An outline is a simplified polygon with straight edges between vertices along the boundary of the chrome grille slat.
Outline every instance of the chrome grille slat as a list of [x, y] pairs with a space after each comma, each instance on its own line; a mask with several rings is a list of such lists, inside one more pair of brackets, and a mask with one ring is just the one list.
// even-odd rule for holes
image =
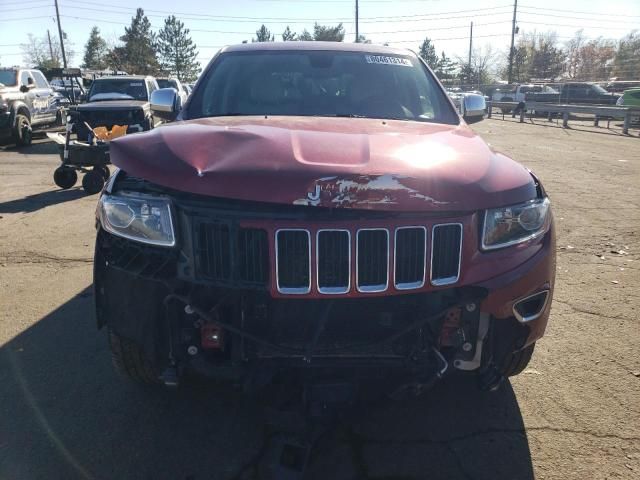
[[324, 294], [341, 294], [346, 293], [350, 290], [351, 284], [351, 236], [349, 230], [337, 229], [324, 229], [318, 231], [316, 237], [316, 266], [317, 284], [318, 292]]
[[426, 269], [426, 228], [421, 226], [398, 227], [395, 232], [394, 249], [394, 284], [397, 289], [402, 290], [416, 289], [424, 286]]
[[381, 292], [387, 290], [388, 286], [389, 248], [389, 230], [382, 228], [358, 229], [356, 236], [356, 268], [357, 288], [359, 292]]
[[431, 244], [431, 260], [430, 279], [432, 284], [436, 286], [449, 285], [455, 283], [459, 280], [460, 272], [461, 258], [463, 235], [463, 226], [459, 223], [451, 223], [447, 224], [438, 224], [433, 226]]
[[276, 276], [277, 288], [280, 293], [291, 294], [306, 294], [310, 292], [311, 288], [311, 246], [310, 231], [303, 229], [281, 229], [276, 232]]

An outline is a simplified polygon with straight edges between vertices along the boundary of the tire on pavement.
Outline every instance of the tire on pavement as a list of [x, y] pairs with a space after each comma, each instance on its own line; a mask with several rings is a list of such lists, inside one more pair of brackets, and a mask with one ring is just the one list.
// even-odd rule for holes
[[138, 383], [147, 385], [159, 383], [159, 377], [157, 373], [141, 348], [133, 341], [119, 335], [109, 328], [108, 333], [109, 348], [110, 347], [112, 362], [116, 370], [124, 376]]
[[16, 146], [27, 146], [31, 145], [32, 141], [32, 130], [29, 118], [25, 114], [17, 113], [15, 121], [15, 125], [13, 135]]
[[513, 352], [506, 357], [502, 366], [502, 374], [506, 377], [516, 376], [526, 369], [532, 357], [535, 347], [535, 342], [530, 345], [520, 350]]

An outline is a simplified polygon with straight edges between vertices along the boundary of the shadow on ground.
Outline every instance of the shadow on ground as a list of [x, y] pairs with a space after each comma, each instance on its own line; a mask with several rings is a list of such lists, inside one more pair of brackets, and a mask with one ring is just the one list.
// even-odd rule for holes
[[[257, 400], [212, 385], [194, 382], [175, 391], [143, 390], [118, 377], [112, 370], [104, 334], [96, 330], [89, 287], [0, 348], [0, 478], [94, 479], [259, 479], [257, 465], [264, 438], [262, 407]], [[314, 451], [307, 478], [340, 479], [526, 479], [533, 479], [529, 447], [515, 395], [508, 384], [497, 394], [481, 394], [464, 378], [445, 383], [421, 398], [362, 409], [357, 419], [349, 420], [324, 437]]]
[[71, 201], [87, 196], [87, 194], [80, 187], [74, 189], [47, 191], [30, 195], [22, 198], [0, 203], [0, 213], [28, 213], [36, 211], [46, 207], [69, 201]]
[[0, 151], [29, 155], [59, 155], [59, 149], [58, 144], [48, 139], [43, 132], [34, 133], [34, 140], [31, 146], [25, 147], [19, 147], [15, 145], [5, 143], [5, 144], [0, 143]]

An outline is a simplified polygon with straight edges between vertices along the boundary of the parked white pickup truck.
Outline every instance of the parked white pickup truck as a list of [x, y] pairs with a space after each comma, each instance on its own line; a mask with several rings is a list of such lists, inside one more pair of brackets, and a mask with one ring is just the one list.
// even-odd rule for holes
[[[497, 102], [524, 102], [526, 94], [531, 93], [558, 93], [556, 90], [546, 85], [536, 84], [520, 84], [516, 85], [505, 85], [505, 86], [495, 90], [492, 96], [492, 101]], [[506, 107], [502, 107], [503, 113], [510, 113], [513, 108]]]

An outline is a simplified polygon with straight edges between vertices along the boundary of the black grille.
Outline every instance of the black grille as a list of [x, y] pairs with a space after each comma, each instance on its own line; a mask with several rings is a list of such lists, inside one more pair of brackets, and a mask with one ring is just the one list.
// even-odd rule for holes
[[432, 255], [431, 276], [431, 280], [434, 285], [444, 285], [454, 283], [458, 280], [462, 237], [462, 226], [458, 224], [449, 224], [447, 225], [436, 225], [433, 229]]
[[196, 255], [198, 259], [199, 271], [200, 274], [212, 280], [231, 280], [230, 230], [228, 225], [220, 223], [200, 223], [197, 228]]
[[318, 232], [317, 243], [317, 247], [318, 288], [321, 293], [344, 293], [349, 290], [350, 264], [350, 237], [348, 231], [336, 230], [326, 230]]
[[381, 230], [359, 230], [357, 236], [357, 277], [359, 290], [364, 291], [381, 291], [386, 289], [388, 276], [388, 231], [379, 229]]
[[281, 292], [288, 293], [309, 293], [311, 284], [310, 275], [310, 240], [309, 232], [302, 230], [279, 230], [276, 235], [277, 270], [278, 274], [278, 288]]
[[268, 283], [269, 271], [268, 237], [265, 230], [252, 228], [234, 228], [230, 223], [202, 221], [196, 221], [194, 225], [194, 244], [197, 274], [202, 279], [225, 284], [239, 282], [244, 285], [255, 286], [264, 286]]
[[244, 282], [260, 284], [267, 284], [269, 273], [268, 243], [266, 231], [259, 229], [248, 228], [246, 229], [240, 229], [238, 235], [238, 260], [240, 280]]
[[395, 285], [399, 288], [403, 289], [418, 288], [424, 284], [425, 262], [425, 252], [426, 230], [422, 227], [409, 227], [407, 228], [401, 228], [396, 231], [395, 244]]

